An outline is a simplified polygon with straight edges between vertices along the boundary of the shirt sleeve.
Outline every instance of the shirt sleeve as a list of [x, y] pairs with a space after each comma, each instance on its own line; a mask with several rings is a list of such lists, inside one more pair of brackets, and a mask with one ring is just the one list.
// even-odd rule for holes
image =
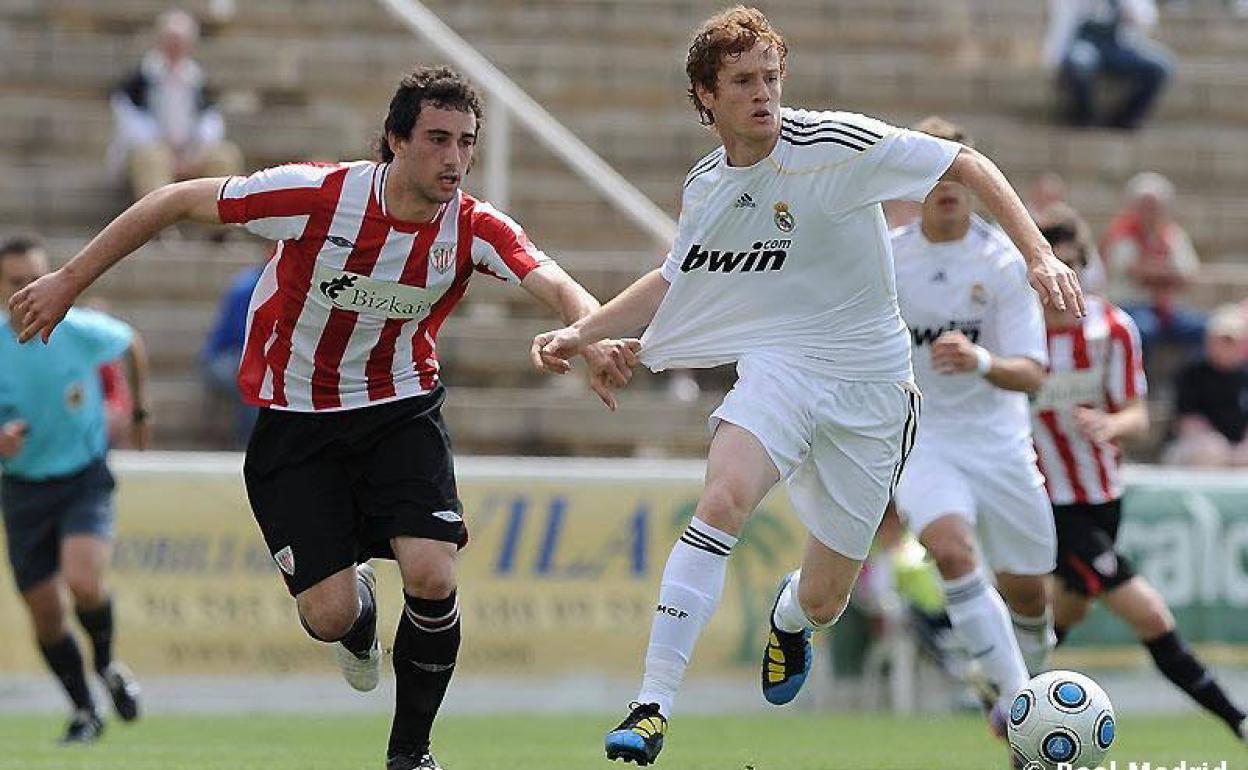
[[830, 212], [836, 214], [888, 200], [922, 201], [949, 168], [961, 149], [961, 145], [921, 133], [895, 127], [864, 116], [853, 116], [851, 124], [864, 136], [874, 137], [869, 146], [828, 175], [827, 205]]
[[69, 335], [91, 366], [98, 366], [117, 359], [129, 348], [134, 336], [134, 331], [128, 324], [100, 312], [84, 309], [76, 309], [66, 316], [64, 325]]
[[1108, 405], [1113, 409], [1119, 409], [1128, 402], [1147, 397], [1147, 384], [1143, 363], [1142, 347], [1137, 327], [1126, 313], [1113, 309], [1110, 315], [1110, 337], [1108, 351], [1109, 358], [1106, 375], [1106, 397]]
[[218, 213], [223, 223], [244, 225], [247, 230], [261, 237], [276, 241], [294, 239], [301, 235], [310, 216], [324, 206], [336, 206], [336, 200], [328, 200], [324, 185], [331, 174], [341, 168], [336, 164], [301, 163], [284, 165], [258, 171], [248, 176], [232, 176], [223, 184], [218, 196]]
[[999, 277], [996, 295], [995, 318], [1000, 349], [991, 352], [1003, 357], [1024, 357], [1035, 361], [1043, 366], [1048, 366], [1048, 349], [1042, 308], [1038, 296], [1027, 281], [1025, 260], [1011, 247], [1002, 247], [1009, 249], [1011, 256], [998, 273]]
[[682, 207], [678, 218], [677, 231], [670, 250], [664, 259], [660, 271], [662, 276], [670, 285], [680, 274], [680, 266], [692, 242], [691, 222], [694, 218], [691, 208], [696, 205], [687, 188], [682, 200]]
[[482, 202], [477, 204], [472, 214], [472, 229], [473, 237], [471, 255], [474, 269], [509, 283], [518, 284], [535, 268], [554, 261], [533, 244], [518, 223], [502, 212], [487, 203]]

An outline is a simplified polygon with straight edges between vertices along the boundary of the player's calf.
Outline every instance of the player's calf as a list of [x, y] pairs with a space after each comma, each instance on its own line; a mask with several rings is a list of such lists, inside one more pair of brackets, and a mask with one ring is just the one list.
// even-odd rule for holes
[[376, 577], [375, 572], [369, 564], [362, 564], [357, 567], [357, 587], [360, 604], [360, 611], [355, 622], [334, 648], [335, 656], [344, 677], [350, 686], [358, 691], [365, 692], [375, 689], [379, 682], [382, 656], [377, 632], [376, 601], [375, 595]]

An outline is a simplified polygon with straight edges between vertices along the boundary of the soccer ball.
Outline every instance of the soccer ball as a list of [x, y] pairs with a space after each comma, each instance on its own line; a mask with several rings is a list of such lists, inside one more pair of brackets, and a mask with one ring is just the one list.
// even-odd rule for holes
[[1110, 749], [1115, 737], [1116, 722], [1112, 705], [1107, 695], [1092, 679], [1078, 673], [1067, 671], [1051, 671], [1034, 678], [1019, 691], [1012, 704], [1008, 718], [1008, 740], [1012, 750], [1022, 760], [1018, 764], [1030, 770], [1068, 770], [1072, 768], [1095, 768]]

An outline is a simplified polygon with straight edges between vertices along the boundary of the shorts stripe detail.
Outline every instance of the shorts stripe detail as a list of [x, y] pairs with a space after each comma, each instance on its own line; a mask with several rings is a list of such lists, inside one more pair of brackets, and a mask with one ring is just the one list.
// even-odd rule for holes
[[917, 431], [918, 418], [921, 412], [921, 399], [916, 393], [908, 392], [908, 408], [906, 421], [903, 427], [902, 438], [901, 455], [890, 482], [889, 491], [889, 496], [892, 496], [901, 478], [907, 460], [913, 448]]
[[1071, 554], [1068, 558], [1068, 562], [1073, 569], [1077, 572], [1084, 581], [1086, 590], [1090, 597], [1098, 596], [1102, 591], [1102, 584], [1100, 576], [1085, 562], [1076, 555]]

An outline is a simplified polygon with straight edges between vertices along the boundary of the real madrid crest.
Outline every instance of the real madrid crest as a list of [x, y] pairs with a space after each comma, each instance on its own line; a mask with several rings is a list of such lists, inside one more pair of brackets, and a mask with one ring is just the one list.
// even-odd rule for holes
[[781, 201], [774, 204], [774, 215], [773, 219], [777, 228], [783, 232], [788, 233], [794, 229], [795, 225], [795, 219], [793, 215], [789, 210], [789, 205], [785, 202]]
[[988, 304], [988, 297], [986, 288], [983, 284], [977, 282], [972, 285], [970, 292], [970, 300], [975, 304], [982, 306]]
[[431, 248], [430, 257], [433, 266], [438, 273], [446, 273], [455, 262], [455, 246], [452, 244], [436, 244]]

